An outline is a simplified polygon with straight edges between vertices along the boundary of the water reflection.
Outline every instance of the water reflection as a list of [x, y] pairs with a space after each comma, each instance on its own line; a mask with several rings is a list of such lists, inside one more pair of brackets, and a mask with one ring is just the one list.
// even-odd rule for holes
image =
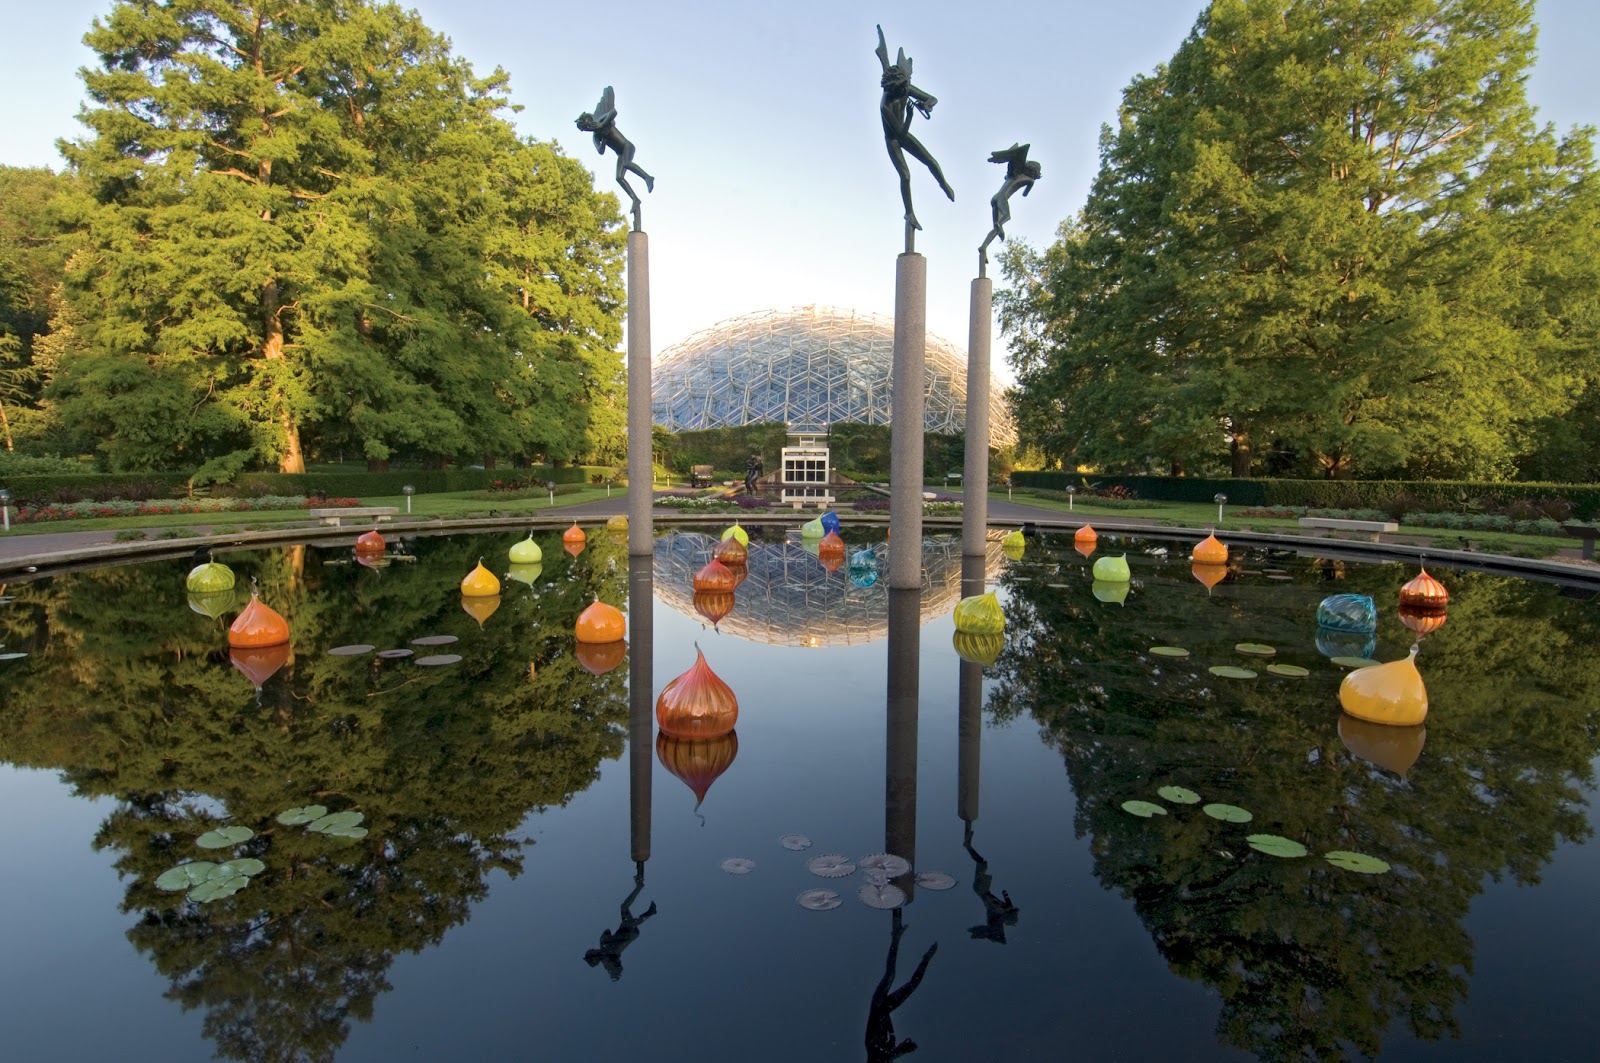
[[907, 929], [901, 909], [892, 911], [891, 935], [883, 975], [874, 988], [871, 999], [865, 1037], [867, 1063], [887, 1063], [916, 1051], [919, 1045], [911, 1038], [897, 1039], [892, 1016], [920, 986], [938, 946], [937, 942], [931, 944], [921, 958], [910, 977], [898, 988], [892, 989], [895, 978], [900, 940]]

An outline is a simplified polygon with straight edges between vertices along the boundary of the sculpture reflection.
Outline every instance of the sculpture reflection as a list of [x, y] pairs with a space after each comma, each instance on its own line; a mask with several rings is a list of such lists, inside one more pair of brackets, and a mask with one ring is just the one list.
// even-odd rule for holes
[[901, 939], [907, 929], [900, 909], [892, 911], [891, 937], [883, 975], [875, 987], [871, 999], [865, 1037], [867, 1063], [887, 1063], [916, 1051], [919, 1045], [911, 1038], [897, 1039], [893, 1024], [893, 1012], [903, 1005], [920, 985], [938, 946], [937, 941], [930, 945], [919, 961], [911, 976], [897, 989], [891, 989], [896, 975], [898, 951]]
[[652, 901], [646, 911], [635, 917], [630, 908], [644, 887], [643, 864], [638, 868], [634, 881], [634, 887], [621, 904], [618, 927], [615, 931], [603, 931], [597, 948], [590, 949], [585, 952], [584, 959], [589, 966], [603, 966], [613, 981], [619, 981], [623, 972], [622, 952], [640, 936], [640, 926], [657, 913], [657, 905]]

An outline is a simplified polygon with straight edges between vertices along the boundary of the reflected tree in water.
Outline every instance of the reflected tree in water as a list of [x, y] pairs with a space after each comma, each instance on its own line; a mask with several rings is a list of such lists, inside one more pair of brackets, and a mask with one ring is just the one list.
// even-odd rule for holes
[[[123, 908], [137, 917], [127, 936], [170, 982], [169, 997], [205, 1013], [203, 1028], [223, 1056], [249, 1060], [333, 1059], [353, 1022], [370, 1018], [395, 954], [433, 946], [488, 893], [490, 872], [520, 873], [526, 856], [517, 830], [529, 812], [564, 803], [595, 781], [601, 761], [621, 755], [627, 710], [625, 667], [597, 679], [581, 668], [572, 652], [571, 624], [595, 595], [620, 605], [627, 595], [623, 547], [599, 536], [577, 560], [558, 550], [552, 536], [541, 586], [516, 589], [483, 629], [459, 608], [458, 581], [484, 551], [483, 539], [420, 539], [413, 547], [421, 562], [377, 573], [352, 565], [325, 565], [348, 551], [298, 548], [221, 556], [292, 624], [294, 660], [267, 683], [259, 706], [251, 685], [228, 664], [224, 625], [187, 609], [180, 562], [107, 569], [21, 585], [3, 617], [34, 650], [27, 669], [13, 671], [0, 710], [0, 758], [23, 766], [58, 769], [79, 794], [118, 799], [94, 838], [128, 880]], [[249, 826], [257, 835], [228, 855], [260, 858], [267, 869], [227, 900], [197, 905], [152, 886], [161, 871], [204, 854], [193, 839], [221, 819]], [[355, 642], [400, 648], [419, 635], [456, 634], [462, 661], [446, 669], [327, 655], [330, 648]], [[367, 838], [343, 841], [275, 823], [277, 812], [313, 802], [364, 813]]]
[[[1076, 795], [1076, 833], [1089, 838], [1098, 880], [1130, 901], [1174, 971], [1212, 987], [1220, 996], [1219, 1041], [1267, 1059], [1341, 1058], [1349, 1048], [1376, 1056], [1384, 1033], [1397, 1020], [1423, 1040], [1456, 1035], [1455, 1008], [1466, 998], [1474, 945], [1462, 922], [1487, 878], [1535, 884], [1558, 843], [1588, 840], [1585, 804], [1600, 739], [1600, 659], [1584, 649], [1600, 639], [1597, 615], [1563, 601], [1555, 588], [1451, 571], [1451, 625], [1427, 640], [1420, 662], [1432, 703], [1426, 752], [1404, 779], [1350, 755], [1337, 738], [1339, 669], [1318, 658], [1313, 647], [1315, 606], [1326, 591], [1310, 558], [1279, 561], [1303, 578], [1279, 584], [1242, 573], [1207, 596], [1181, 562], [1150, 552], [1133, 555], [1134, 593], [1121, 611], [1094, 601], [1083, 563], [1064, 540], [1048, 540], [1028, 556], [1067, 589], [1007, 577], [1009, 642], [988, 707], [994, 719], [1034, 718], [1044, 741], [1061, 751]], [[1223, 826], [1188, 808], [1147, 821], [1119, 808], [1168, 782], [1255, 812], [1250, 829]], [[1395, 591], [1413, 572], [1394, 565], [1351, 567], [1339, 588], [1385, 602], [1380, 657], [1400, 657], [1412, 639], [1394, 616]], [[1314, 668], [1307, 680], [1219, 681], [1205, 670], [1210, 663], [1239, 663], [1231, 647], [1246, 640], [1276, 645], [1281, 658]], [[1332, 868], [1317, 856], [1335, 848], [1372, 853], [1394, 864], [1394, 873], [1369, 879]], [[1249, 850], [1243, 837], [1256, 830], [1304, 841], [1312, 856], [1281, 861]], [[1155, 660], [1144, 652], [1157, 643], [1187, 647], [1194, 656], [1180, 661]]]

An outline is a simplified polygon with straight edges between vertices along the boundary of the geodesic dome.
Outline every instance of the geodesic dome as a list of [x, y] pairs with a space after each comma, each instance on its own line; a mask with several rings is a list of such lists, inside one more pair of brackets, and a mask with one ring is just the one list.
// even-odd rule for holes
[[[809, 306], [785, 310], [765, 311], [723, 321], [659, 353], [652, 369], [652, 414], [654, 422], [674, 431], [735, 427], [759, 422], [824, 426], [835, 423], [890, 424], [893, 319], [844, 309]], [[965, 430], [967, 352], [930, 333], [926, 336], [925, 427], [928, 432], [959, 434]], [[991, 378], [990, 445], [1007, 446], [1016, 442], [1015, 425], [1003, 399], [1004, 385]]]

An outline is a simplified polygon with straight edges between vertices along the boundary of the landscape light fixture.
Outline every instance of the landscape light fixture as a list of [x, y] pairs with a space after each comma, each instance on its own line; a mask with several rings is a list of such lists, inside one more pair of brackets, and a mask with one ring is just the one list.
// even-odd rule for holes
[[0, 513], [3, 513], [3, 528], [5, 532], [9, 532], [9, 507], [12, 500], [12, 496], [8, 489], [0, 488]]
[[411, 505], [412, 499], [415, 489], [413, 485], [407, 484], [402, 487], [402, 493], [406, 499], [406, 511], [408, 515], [412, 513]]
[[1077, 488], [1074, 486], [1067, 486], [1066, 491], [1069, 502], [1069, 512], [1073, 511], [1074, 498]]
[[1217, 521], [1219, 525], [1223, 522], [1223, 507], [1227, 500], [1227, 495], [1223, 493], [1218, 493], [1213, 497], [1218, 506], [1218, 516]]

